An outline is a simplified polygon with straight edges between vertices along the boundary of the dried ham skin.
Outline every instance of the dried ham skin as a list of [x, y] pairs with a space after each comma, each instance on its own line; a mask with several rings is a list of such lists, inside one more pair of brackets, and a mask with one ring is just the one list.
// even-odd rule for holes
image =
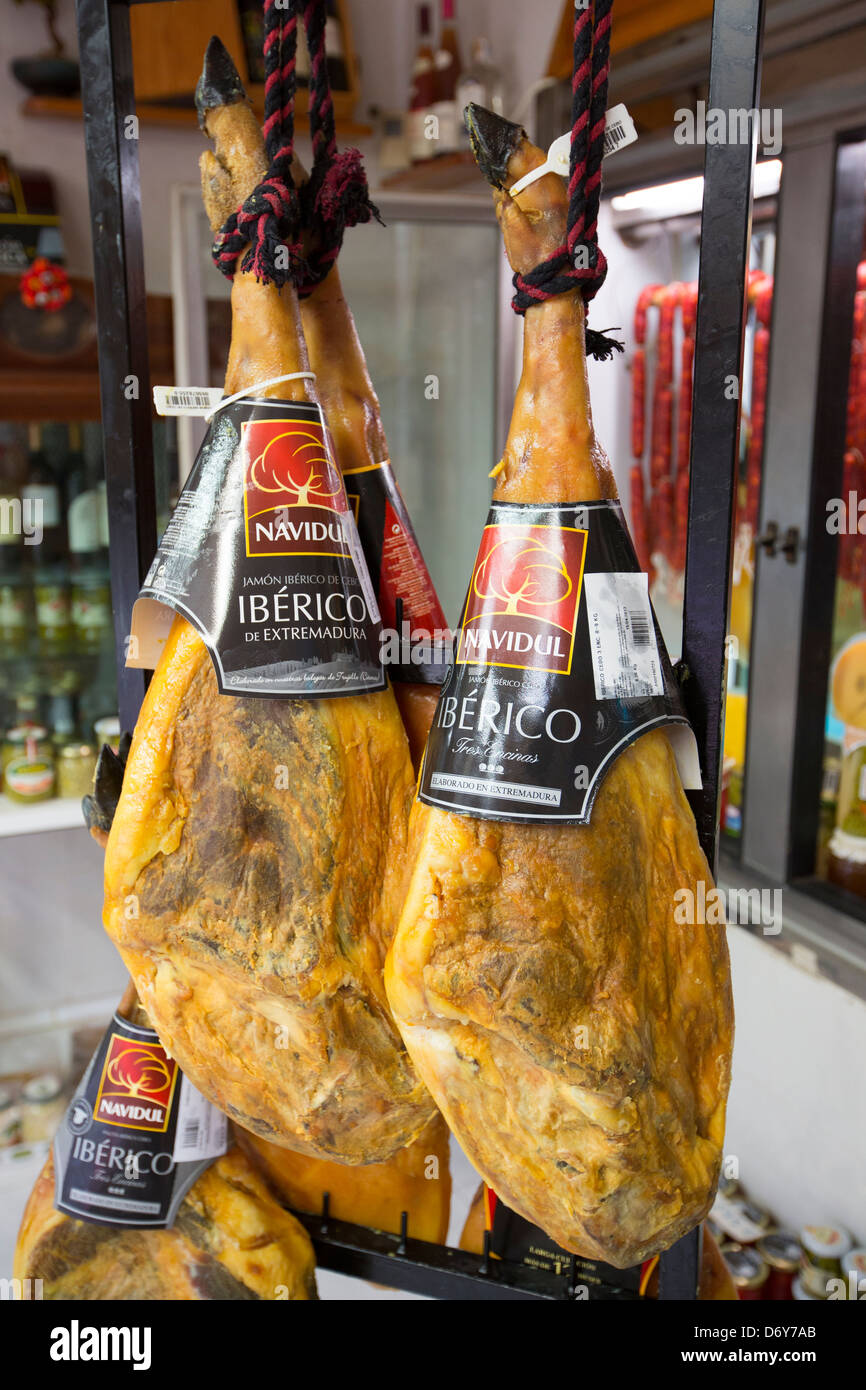
[[317, 1300], [314, 1251], [304, 1228], [273, 1199], [259, 1174], [236, 1147], [208, 1167], [185, 1196], [172, 1229], [139, 1229], [112, 1227], [78, 1220], [54, 1210], [54, 1167], [50, 1155], [25, 1207], [15, 1255], [14, 1277], [21, 1280], [42, 1280], [42, 1298], [57, 1301], [186, 1301], [278, 1299]]
[[138, 995], [164, 1045], [201, 1092], [236, 1121], [265, 1138], [316, 1155], [354, 1163], [381, 1162], [416, 1137], [434, 1110], [413, 1069], [385, 999], [381, 968], [400, 906], [412, 771], [399, 714], [391, 692], [323, 701], [263, 700], [219, 695], [210, 656], [190, 625], [177, 619], [141, 710], [106, 851], [104, 922], [135, 982]]
[[415, 804], [416, 866], [386, 976], [391, 1004], [414, 1062], [468, 1157], [500, 1197], [566, 1248], [625, 1268], [666, 1247], [700, 1220], [711, 1203], [720, 1160], [729, 1069], [731, 997], [724, 929], [674, 923], [675, 892], [709, 875], [666, 736], [653, 731], [620, 756], [601, 788], [589, 827], [536, 827], [489, 822]]
[[[570, 1251], [625, 1268], [668, 1246], [700, 1222], [712, 1202], [721, 1159], [734, 1027], [725, 926], [677, 922], [678, 893], [712, 881], [667, 737], [653, 730], [617, 757], [597, 794], [590, 825], [558, 826], [491, 822], [415, 802], [410, 833], [412, 880], [385, 971], [389, 1002], [417, 1068], [470, 1160], [501, 1199]], [[528, 309], [525, 320], [523, 370], [494, 498], [508, 502], [577, 502], [617, 496], [611, 470], [592, 430], [585, 361], [583, 305], [577, 290]], [[494, 186], [496, 208], [511, 266], [524, 274], [563, 244], [566, 215], [565, 182], [549, 174], [512, 199], [506, 188], [545, 160], [517, 126], [470, 107], [475, 154]]]

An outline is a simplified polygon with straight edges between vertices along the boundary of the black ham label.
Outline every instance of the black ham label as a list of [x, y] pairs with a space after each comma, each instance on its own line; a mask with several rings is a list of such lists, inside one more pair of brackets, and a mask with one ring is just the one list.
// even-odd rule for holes
[[54, 1142], [55, 1208], [79, 1219], [111, 1226], [170, 1227], [182, 1199], [199, 1175], [227, 1149], [227, 1118], [200, 1095], [166, 1053], [155, 1032], [115, 1015], [68, 1107]]
[[606, 1285], [636, 1293], [642, 1290], [644, 1272], [649, 1264], [620, 1270], [603, 1262], [571, 1254], [551, 1240], [546, 1233], [506, 1206], [490, 1187], [484, 1186], [485, 1227], [490, 1233], [490, 1251], [494, 1256], [573, 1279], [578, 1288], [584, 1287], [589, 1298], [591, 1288]]
[[696, 746], [649, 597], [647, 576], [641, 572], [617, 501], [549, 505], [494, 503], [484, 530], [454, 646], [453, 665], [441, 693], [422, 768], [418, 797], [425, 803], [486, 818], [523, 822], [588, 824], [597, 790], [617, 755], [652, 727], [667, 726], [685, 787], [701, 785]]
[[451, 635], [401, 494], [388, 461], [345, 473], [344, 478], [349, 503], [353, 508], [383, 624], [383, 657], [392, 681], [441, 685], [451, 664]]
[[221, 693], [272, 697], [325, 698], [385, 689], [380, 647], [380, 616], [353, 515], [318, 404], [245, 399], [228, 406], [215, 416], [135, 605], [127, 664], [148, 667], [156, 665], [173, 613], [181, 613], [199, 631], [212, 657]]

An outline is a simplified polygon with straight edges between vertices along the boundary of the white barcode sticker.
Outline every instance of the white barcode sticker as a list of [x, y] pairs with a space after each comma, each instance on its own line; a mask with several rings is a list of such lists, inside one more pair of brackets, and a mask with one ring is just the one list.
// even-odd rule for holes
[[204, 1098], [184, 1074], [181, 1078], [181, 1092], [173, 1156], [175, 1163], [187, 1162], [219, 1157], [227, 1151], [227, 1120], [225, 1115]]
[[203, 416], [213, 410], [224, 398], [223, 388], [176, 387], [154, 386], [153, 391], [154, 408], [159, 416]]
[[644, 573], [617, 572], [585, 574], [584, 579], [596, 697], [601, 699], [625, 699], [662, 695], [664, 687], [648, 590], [648, 576]]
[[606, 114], [603, 141], [603, 158], [636, 141], [638, 137], [633, 120], [624, 104], [620, 103], [610, 108]]

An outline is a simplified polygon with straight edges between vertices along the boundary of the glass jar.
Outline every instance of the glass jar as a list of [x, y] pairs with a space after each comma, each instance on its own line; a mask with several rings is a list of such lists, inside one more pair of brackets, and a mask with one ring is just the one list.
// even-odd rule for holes
[[96, 764], [96, 752], [92, 745], [72, 741], [62, 746], [58, 752], [57, 775], [57, 793], [59, 797], [79, 800], [92, 792], [94, 775]]
[[803, 1227], [800, 1233], [800, 1242], [803, 1248], [800, 1270], [800, 1279], [804, 1290], [816, 1298], [823, 1299], [827, 1297], [827, 1284], [830, 1278], [841, 1278], [841, 1259], [851, 1249], [852, 1243], [850, 1236], [840, 1228], [812, 1225]]
[[764, 1289], [763, 1297], [768, 1300], [787, 1301], [793, 1298], [792, 1285], [799, 1267], [802, 1253], [799, 1241], [794, 1233], [789, 1231], [774, 1231], [763, 1236], [757, 1243], [755, 1248], [769, 1267], [769, 1276]]
[[861, 1300], [866, 1293], [866, 1248], [854, 1248], [841, 1258], [842, 1273], [847, 1286], [847, 1295], [849, 1299]]
[[26, 1083], [22, 1089], [22, 1141], [30, 1143], [52, 1139], [65, 1110], [60, 1078], [52, 1073], [46, 1073]]
[[0, 769], [5, 773], [6, 766], [14, 758], [21, 756], [26, 750], [28, 740], [35, 740], [36, 750], [39, 754], [51, 751], [51, 743], [47, 728], [38, 724], [28, 722], [18, 724], [6, 732], [0, 751]]
[[730, 1272], [740, 1299], [748, 1301], [759, 1300], [765, 1296], [763, 1291], [769, 1276], [769, 1268], [756, 1249], [733, 1243], [727, 1243], [721, 1247], [721, 1253]]
[[97, 571], [85, 571], [74, 579], [71, 597], [71, 621], [77, 648], [84, 653], [99, 653], [112, 624], [111, 596], [108, 577]]
[[106, 716], [95, 721], [94, 726], [95, 742], [97, 749], [101, 749], [103, 744], [107, 744], [117, 753], [120, 737], [120, 721], [118, 716]]
[[44, 569], [37, 574], [35, 587], [36, 625], [40, 645], [50, 650], [64, 649], [69, 644], [72, 632], [70, 594], [64, 573], [60, 568]]
[[56, 769], [52, 747], [49, 741], [41, 741], [33, 736], [25, 738], [24, 751], [11, 755], [4, 766], [4, 792], [10, 800], [22, 803], [32, 803], [50, 799], [55, 795]]
[[27, 648], [31, 622], [31, 589], [24, 575], [8, 575], [0, 577], [0, 646], [7, 651], [19, 652]]

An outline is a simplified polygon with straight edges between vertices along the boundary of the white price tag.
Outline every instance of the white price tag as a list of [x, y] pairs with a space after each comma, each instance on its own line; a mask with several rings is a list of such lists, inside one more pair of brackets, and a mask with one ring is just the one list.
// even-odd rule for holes
[[203, 1097], [184, 1074], [181, 1078], [181, 1092], [173, 1156], [175, 1163], [187, 1162], [219, 1157], [227, 1151], [227, 1117]]
[[620, 103], [609, 109], [606, 114], [603, 142], [603, 158], [614, 153], [637, 140], [638, 136], [634, 123], [624, 104]]
[[222, 388], [175, 387], [155, 386], [153, 390], [154, 407], [159, 416], [202, 416], [210, 412], [223, 399], [224, 393]]
[[596, 696], [599, 700], [637, 698], [664, 694], [664, 687], [648, 590], [648, 576], [644, 573], [586, 573], [584, 580]]

